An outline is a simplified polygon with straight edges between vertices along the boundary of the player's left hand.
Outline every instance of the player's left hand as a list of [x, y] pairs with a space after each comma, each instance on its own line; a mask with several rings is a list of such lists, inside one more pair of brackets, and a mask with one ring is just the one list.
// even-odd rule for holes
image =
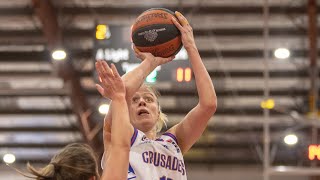
[[182, 42], [186, 50], [187, 50], [191, 48], [196, 48], [195, 40], [194, 39], [193, 30], [188, 21], [180, 12], [176, 11], [175, 14], [179, 21], [179, 22], [175, 19], [177, 18], [172, 17], [172, 21], [179, 30], [181, 32], [181, 36]]

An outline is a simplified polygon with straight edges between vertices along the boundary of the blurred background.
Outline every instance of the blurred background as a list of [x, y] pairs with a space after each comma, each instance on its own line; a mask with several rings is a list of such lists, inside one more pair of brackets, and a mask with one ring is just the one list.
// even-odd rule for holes
[[[90, 144], [100, 156], [102, 152], [102, 129], [104, 113], [108, 110], [108, 100], [101, 98], [95, 88], [97, 78], [94, 68], [94, 63], [98, 58], [114, 63], [122, 74], [135, 67], [139, 62], [132, 53], [130, 41], [130, 27], [138, 15], [149, 8], [162, 7], [181, 12], [186, 16], [194, 30], [195, 39], [204, 63], [214, 83], [218, 98], [218, 109], [201, 138], [185, 156], [189, 180], [209, 180], [213, 179], [234, 180], [244, 179], [249, 180], [271, 179], [320, 180], [320, 171], [318, 167], [320, 158], [319, 133], [319, 70], [318, 59], [319, 5], [320, 1], [313, 0], [137, 0], [11, 0], [0, 2], [0, 156], [2, 160], [0, 167], [0, 179], [26, 179], [7, 166], [6, 163], [23, 170], [27, 161], [40, 166], [48, 162], [59, 149], [72, 142], [84, 142]], [[186, 52], [183, 48], [174, 61], [157, 68], [146, 80], [160, 91], [162, 108], [169, 118], [168, 128], [180, 121], [197, 102], [197, 97], [194, 81]]]

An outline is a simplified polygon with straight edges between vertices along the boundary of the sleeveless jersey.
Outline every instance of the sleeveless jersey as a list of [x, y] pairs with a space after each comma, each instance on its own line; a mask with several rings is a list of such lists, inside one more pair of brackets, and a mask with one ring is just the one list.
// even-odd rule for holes
[[180, 149], [176, 138], [173, 134], [169, 133], [165, 133], [155, 140], [151, 140], [146, 137], [144, 133], [136, 129], [131, 139], [131, 145], [129, 161], [128, 180], [187, 180], [186, 171], [183, 156]]

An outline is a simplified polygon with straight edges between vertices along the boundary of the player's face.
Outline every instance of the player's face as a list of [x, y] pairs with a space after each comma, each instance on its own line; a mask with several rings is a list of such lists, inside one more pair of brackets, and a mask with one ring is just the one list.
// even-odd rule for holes
[[159, 115], [159, 111], [157, 98], [154, 93], [149, 90], [145, 87], [141, 87], [134, 95], [131, 101], [130, 108], [129, 106], [130, 115], [130, 119], [133, 126], [143, 132], [147, 132], [152, 130], [155, 126], [157, 122]]

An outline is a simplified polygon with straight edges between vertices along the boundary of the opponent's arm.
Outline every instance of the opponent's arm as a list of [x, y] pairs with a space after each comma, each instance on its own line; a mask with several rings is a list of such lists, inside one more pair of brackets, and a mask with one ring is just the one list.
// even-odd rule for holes
[[108, 156], [105, 156], [104, 171], [102, 177], [103, 180], [110, 179], [120, 179], [126, 179], [127, 175], [127, 171], [129, 163], [129, 155], [131, 143], [130, 139], [134, 131], [132, 125], [130, 124], [128, 107], [125, 98], [126, 93], [124, 84], [114, 65], [112, 63], [111, 68], [108, 65], [100, 67], [97, 70], [101, 79], [101, 83], [100, 87], [102, 87], [105, 96], [113, 101], [113, 106], [111, 107], [112, 117], [113, 122], [111, 128], [112, 135], [109, 137], [111, 141], [109, 147]]

